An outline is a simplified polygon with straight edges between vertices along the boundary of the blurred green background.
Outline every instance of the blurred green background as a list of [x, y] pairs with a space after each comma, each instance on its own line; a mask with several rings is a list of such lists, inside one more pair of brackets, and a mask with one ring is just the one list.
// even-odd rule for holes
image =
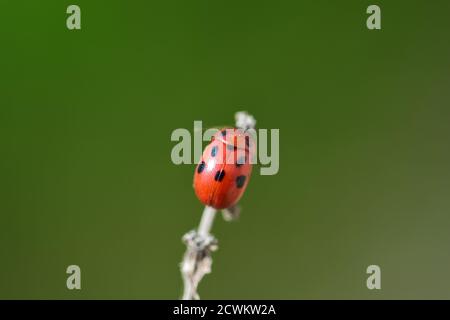
[[[280, 172], [274, 176], [259, 176], [257, 167], [242, 201], [243, 212], [239, 222], [229, 224], [218, 218], [213, 229], [221, 244], [214, 256], [213, 271], [200, 285], [200, 296], [205, 299], [416, 298], [450, 298], [450, 125], [450, 18], [450, 1], [376, 1], [382, 11], [382, 31], [369, 31], [366, 27], [366, 9], [373, 1], [105, 1], [36, 1], [0, 0], [0, 298], [101, 298], [178, 299], [182, 292], [178, 265], [185, 249], [180, 237], [198, 224], [202, 209], [192, 190], [193, 165], [172, 165], [170, 133], [176, 128], [192, 128], [194, 120], [203, 120], [206, 127], [233, 123], [233, 112], [246, 109], [256, 116], [260, 128], [280, 128]], [[75, 3], [82, 8], [82, 31], [69, 31], [66, 27], [66, 6]], [[382, 290], [366, 289], [366, 267], [372, 263], [382, 266]], [[82, 268], [82, 291], [66, 289], [66, 266], [76, 264]]]

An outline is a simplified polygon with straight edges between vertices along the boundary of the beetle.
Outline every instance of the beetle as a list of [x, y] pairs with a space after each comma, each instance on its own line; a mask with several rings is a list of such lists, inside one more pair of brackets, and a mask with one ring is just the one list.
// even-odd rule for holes
[[213, 136], [209, 145], [205, 148], [201, 158], [194, 172], [194, 188], [196, 195], [201, 202], [216, 209], [224, 209], [234, 206], [242, 196], [248, 184], [252, 170], [251, 158], [254, 151], [254, 144], [250, 135], [245, 130], [233, 128], [222, 128]]

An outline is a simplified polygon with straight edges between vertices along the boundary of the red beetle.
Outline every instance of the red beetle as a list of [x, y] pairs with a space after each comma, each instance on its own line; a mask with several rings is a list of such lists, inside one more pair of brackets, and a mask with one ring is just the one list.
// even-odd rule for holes
[[222, 209], [230, 207], [236, 204], [243, 194], [249, 181], [252, 169], [252, 165], [250, 160], [254, 149], [251, 137], [247, 132], [241, 129], [227, 128], [223, 128], [214, 135], [211, 142], [205, 149], [194, 174], [194, 187], [196, 195], [203, 204], [218, 209]]

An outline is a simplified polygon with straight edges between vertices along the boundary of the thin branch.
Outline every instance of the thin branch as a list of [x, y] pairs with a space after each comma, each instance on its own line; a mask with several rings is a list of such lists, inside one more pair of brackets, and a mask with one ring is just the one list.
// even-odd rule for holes
[[209, 235], [211, 229], [213, 224], [216, 212], [216, 209], [212, 208], [213, 207], [206, 206], [203, 212], [202, 216], [198, 230], [198, 234], [205, 237], [205, 236]]
[[200, 299], [197, 290], [198, 284], [205, 275], [211, 272], [211, 267], [212, 263], [211, 252], [217, 250], [217, 240], [210, 233], [216, 212], [214, 208], [206, 206], [204, 210], [198, 230], [193, 230], [184, 235], [183, 240], [187, 247], [181, 267], [181, 271], [184, 283], [184, 291], [182, 299], [185, 300], [195, 300]]
[[[203, 212], [201, 220], [197, 230], [192, 230], [185, 234], [182, 239], [187, 248], [180, 266], [184, 284], [183, 300], [196, 300], [200, 299], [197, 289], [200, 282], [205, 275], [211, 272], [212, 258], [210, 254], [218, 249], [217, 243], [217, 239], [211, 234], [211, 230], [217, 210], [211, 207], [206, 206]], [[237, 112], [235, 115], [236, 127], [246, 130], [255, 126], [256, 121], [252, 116], [245, 112]], [[225, 209], [222, 212], [226, 221], [235, 219], [239, 216], [240, 210], [238, 206]]]

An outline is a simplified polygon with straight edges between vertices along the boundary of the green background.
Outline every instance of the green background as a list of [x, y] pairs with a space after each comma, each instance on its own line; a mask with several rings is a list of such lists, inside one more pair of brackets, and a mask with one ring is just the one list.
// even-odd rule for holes
[[[176, 128], [192, 129], [194, 120], [203, 120], [205, 127], [233, 124], [233, 112], [246, 109], [256, 116], [260, 128], [280, 128], [280, 172], [275, 176], [261, 176], [257, 166], [242, 202], [243, 211], [240, 221], [231, 224], [217, 218], [213, 231], [221, 244], [214, 256], [213, 271], [200, 285], [200, 297], [208, 299], [411, 298], [450, 298], [450, 147], [450, 76], [450, 1], [376, 1], [382, 11], [382, 30], [372, 32], [366, 28], [366, 9], [373, 1], [85, 1], [34, 1], [0, 0], [0, 298], [108, 298], [171, 299], [181, 297], [181, 282], [178, 266], [185, 248], [179, 238], [198, 224], [202, 209], [192, 190], [193, 165], [174, 166], [171, 161], [171, 132]], [[66, 7], [74, 2], [82, 8], [82, 30], [69, 32], [66, 27]], [[82, 291], [66, 289], [66, 266], [76, 264], [82, 268]], [[373, 263], [382, 266], [382, 290], [366, 289], [366, 268]]]

